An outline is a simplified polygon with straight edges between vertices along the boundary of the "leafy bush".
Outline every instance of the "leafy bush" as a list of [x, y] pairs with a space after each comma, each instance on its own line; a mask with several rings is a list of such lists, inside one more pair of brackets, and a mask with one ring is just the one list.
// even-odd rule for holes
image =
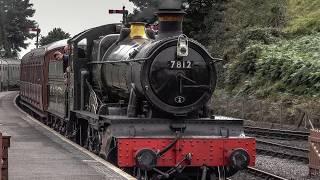
[[290, 33], [295, 34], [309, 34], [315, 32], [319, 32], [320, 30], [320, 4], [319, 0], [289, 0], [287, 10], [288, 8], [288, 14], [290, 18], [288, 24], [288, 25], [285, 30]]
[[279, 37], [283, 37], [281, 33], [278, 29], [270, 28], [252, 28], [247, 30], [240, 34], [237, 38], [237, 47], [234, 47], [233, 50], [237, 49], [236, 53], [238, 54], [236, 58], [230, 63], [232, 64], [227, 65], [226, 82], [229, 86], [233, 86], [237, 84], [243, 77], [248, 75], [253, 76], [256, 71], [256, 61], [261, 55], [263, 44], [269, 44], [274, 43], [278, 41]]
[[245, 88], [248, 90], [253, 91], [264, 96], [268, 94], [283, 92], [297, 95], [320, 96], [320, 33], [312, 35], [304, 36], [289, 40], [282, 40], [269, 45], [262, 44], [260, 43], [249, 46], [240, 56], [239, 60], [230, 65], [230, 71], [236, 72], [232, 74], [238, 77], [240, 73], [243, 77], [247, 77], [246, 81], [252, 81], [251, 88]]

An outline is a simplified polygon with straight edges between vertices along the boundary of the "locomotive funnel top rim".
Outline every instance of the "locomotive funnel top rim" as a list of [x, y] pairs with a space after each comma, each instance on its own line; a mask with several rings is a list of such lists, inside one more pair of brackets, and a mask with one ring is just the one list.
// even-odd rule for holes
[[159, 16], [161, 15], [170, 14], [183, 15], [187, 14], [186, 12], [180, 9], [159, 9], [156, 13], [155, 11], [155, 15]]
[[134, 22], [130, 22], [129, 25], [147, 25], [147, 23], [138, 21], [132, 21]]

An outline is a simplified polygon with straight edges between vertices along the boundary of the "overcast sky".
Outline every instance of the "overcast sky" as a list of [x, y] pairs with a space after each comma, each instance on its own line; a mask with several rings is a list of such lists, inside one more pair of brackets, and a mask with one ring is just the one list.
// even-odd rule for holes
[[[112, 15], [108, 14], [108, 9], [122, 9], [123, 4], [131, 13], [133, 9], [133, 5], [127, 0], [29, 0], [33, 5], [33, 7], [36, 11], [32, 19], [36, 20], [41, 30], [41, 35], [46, 36], [50, 30], [56, 27], [60, 27], [66, 32], [70, 33], [71, 35], [75, 35], [80, 32], [89, 28], [90, 28], [110, 23], [120, 22], [122, 15]], [[34, 39], [27, 49], [20, 52], [20, 57], [32, 49], [36, 47], [34, 45], [36, 37]]]

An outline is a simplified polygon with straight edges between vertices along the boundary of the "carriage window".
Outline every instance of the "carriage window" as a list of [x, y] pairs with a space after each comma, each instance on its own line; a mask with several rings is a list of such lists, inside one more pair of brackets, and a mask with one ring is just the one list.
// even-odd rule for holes
[[44, 78], [42, 75], [42, 70], [43, 66], [40, 65], [39, 70], [40, 82], [43, 82], [43, 78]]
[[38, 77], [37, 81], [40, 85], [41, 80], [41, 76], [42, 78], [41, 73], [41, 66], [39, 63], [37, 70], [38, 70], [38, 74], [37, 79]]
[[31, 79], [30, 79], [33, 84], [34, 82], [34, 73], [35, 75], [34, 70], [34, 63], [32, 63], [32, 65], [30, 67]]

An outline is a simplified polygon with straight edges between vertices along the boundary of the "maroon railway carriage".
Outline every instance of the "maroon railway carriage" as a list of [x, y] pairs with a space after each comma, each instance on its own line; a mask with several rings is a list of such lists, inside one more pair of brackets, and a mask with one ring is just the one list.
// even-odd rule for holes
[[42, 117], [46, 117], [46, 113], [48, 109], [48, 98], [49, 86], [48, 82], [49, 70], [49, 62], [54, 61], [53, 53], [57, 51], [63, 51], [64, 46], [67, 45], [67, 40], [62, 40], [33, 50], [28, 53], [22, 58], [21, 63], [20, 89], [20, 97], [22, 101], [23, 105], [28, 107], [38, 115]]

